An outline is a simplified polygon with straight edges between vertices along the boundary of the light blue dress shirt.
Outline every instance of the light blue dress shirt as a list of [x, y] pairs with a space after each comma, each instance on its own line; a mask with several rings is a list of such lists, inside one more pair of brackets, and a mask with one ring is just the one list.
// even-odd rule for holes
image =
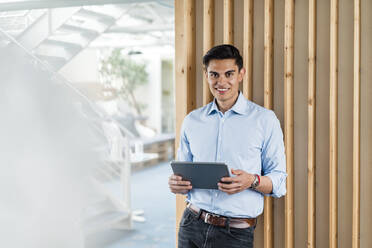
[[[264, 108], [246, 99], [240, 92], [238, 98], [232, 108], [223, 114], [218, 108], [214, 101], [203, 107], [193, 111], [185, 117], [182, 127], [178, 152], [178, 161], [208, 162], [225, 162], [229, 168], [244, 170], [249, 173], [267, 176], [272, 180], [273, 188], [270, 196], [280, 197], [286, 194], [286, 165], [282, 131], [278, 120], [273, 111]], [[264, 197], [262, 193], [249, 189], [230, 195], [219, 190], [191, 189], [187, 196], [187, 201], [207, 211], [224, 216], [244, 218], [254, 218], [263, 213]]]

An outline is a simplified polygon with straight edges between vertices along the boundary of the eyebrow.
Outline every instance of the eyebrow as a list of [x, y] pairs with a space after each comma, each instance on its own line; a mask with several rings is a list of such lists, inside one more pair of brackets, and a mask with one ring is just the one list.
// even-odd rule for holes
[[[235, 72], [235, 70], [229, 70], [225, 72], [224, 73], [224, 74], [228, 73]], [[220, 74], [218, 72], [214, 71], [210, 71], [207, 73], [213, 73]]]

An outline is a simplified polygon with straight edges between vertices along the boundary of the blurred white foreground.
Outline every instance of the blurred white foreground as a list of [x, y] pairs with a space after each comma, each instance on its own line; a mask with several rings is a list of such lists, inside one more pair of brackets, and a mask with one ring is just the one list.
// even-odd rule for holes
[[84, 239], [80, 224], [80, 217], [83, 209], [88, 205], [93, 193], [89, 178], [92, 172], [99, 162], [99, 157], [91, 150], [99, 141], [89, 124], [81, 118], [73, 104], [75, 95], [65, 86], [57, 83], [46, 73], [21, 56], [1, 53], [0, 60], [0, 73], [1, 77], [0, 90], [0, 247], [19, 248], [51, 248], [84, 247]]

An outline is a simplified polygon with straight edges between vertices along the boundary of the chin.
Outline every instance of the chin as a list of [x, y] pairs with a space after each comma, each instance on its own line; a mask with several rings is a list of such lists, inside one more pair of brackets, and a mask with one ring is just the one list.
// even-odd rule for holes
[[224, 101], [224, 100], [228, 99], [228, 96], [224, 96], [218, 95], [214, 97], [216, 98], [216, 99], [220, 101]]

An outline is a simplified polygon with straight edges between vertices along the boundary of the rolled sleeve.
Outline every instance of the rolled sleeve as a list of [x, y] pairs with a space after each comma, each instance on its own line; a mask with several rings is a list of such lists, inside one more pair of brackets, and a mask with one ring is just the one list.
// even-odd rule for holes
[[284, 196], [286, 193], [286, 179], [287, 175], [286, 170], [286, 162], [284, 145], [283, 138], [283, 134], [281, 129], [279, 120], [278, 120], [275, 115], [271, 110], [271, 117], [268, 123], [268, 127], [266, 131], [266, 136], [261, 155], [262, 165], [262, 175], [266, 176], [270, 178], [272, 182], [272, 192], [266, 195], [278, 198]]
[[[180, 139], [179, 147], [177, 151], [177, 160], [179, 161], [183, 161], [192, 162], [193, 160], [193, 155], [192, 155], [189, 142], [187, 138], [185, 129], [186, 123], [186, 118], [183, 123], [181, 128]], [[187, 193], [182, 193], [182, 195], [184, 195], [188, 196], [186, 200], [187, 203], [190, 196], [190, 192]]]
[[287, 174], [282, 172], [278, 173], [274, 172], [276, 173], [272, 173], [265, 175], [270, 178], [272, 182], [273, 188], [272, 192], [269, 194], [264, 194], [267, 196], [271, 196], [277, 198], [279, 198], [285, 195], [286, 193], [286, 180]]

